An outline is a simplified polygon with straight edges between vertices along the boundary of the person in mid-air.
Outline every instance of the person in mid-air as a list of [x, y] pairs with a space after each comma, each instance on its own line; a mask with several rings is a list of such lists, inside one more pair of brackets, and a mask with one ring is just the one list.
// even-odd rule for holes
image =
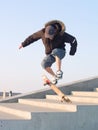
[[[77, 49], [77, 41], [75, 37], [71, 35], [66, 32], [66, 28], [63, 22], [58, 20], [53, 20], [48, 22], [45, 25], [45, 27], [38, 31], [34, 33], [28, 37], [23, 41], [19, 47], [19, 49], [20, 49], [29, 45], [40, 39], [42, 39], [43, 44], [45, 48], [45, 51], [46, 55], [41, 64], [44, 69], [52, 76], [51, 82], [54, 84], [56, 84], [60, 78], [61, 79], [63, 76], [63, 72], [61, 68], [61, 62], [64, 57], [65, 57], [66, 51], [65, 46], [66, 48], [66, 43], [70, 43], [70, 50], [69, 54], [73, 56], [73, 54], [74, 56]], [[56, 73], [53, 71], [52, 66], [53, 63], [56, 63], [57, 70]], [[40, 51], [39, 49], [38, 51]]]

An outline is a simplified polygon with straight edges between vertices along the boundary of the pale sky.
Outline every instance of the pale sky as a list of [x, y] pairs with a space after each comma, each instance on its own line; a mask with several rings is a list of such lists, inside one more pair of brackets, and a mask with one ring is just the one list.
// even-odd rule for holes
[[[58, 0], [50, 0], [48, 1], [44, 0], [38, 1], [40, 0], [2, 0], [0, 3], [0, 91], [9, 91], [11, 90], [15, 92], [22, 92], [22, 93], [31, 91], [35, 90], [44, 89], [45, 87], [43, 86], [42, 79], [43, 70], [41, 66], [41, 62], [45, 55], [43, 45], [41, 40], [38, 41], [32, 44], [31, 45], [20, 50], [18, 48], [22, 41], [30, 35], [44, 27], [45, 23], [51, 20], [57, 19], [63, 21], [66, 26], [66, 32], [71, 34], [71, 35], [75, 36], [78, 42], [78, 47], [77, 52], [75, 56], [70, 56], [69, 51], [70, 45], [67, 43], [66, 48], [67, 53], [65, 57], [62, 62], [62, 69], [64, 73], [63, 79], [59, 81], [58, 85], [60, 84], [64, 84], [83, 79], [88, 78], [95, 76], [98, 76], [98, 62], [97, 58], [98, 54], [98, 1], [96, 0]], [[54, 63], [53, 68], [56, 72], [56, 67]]]

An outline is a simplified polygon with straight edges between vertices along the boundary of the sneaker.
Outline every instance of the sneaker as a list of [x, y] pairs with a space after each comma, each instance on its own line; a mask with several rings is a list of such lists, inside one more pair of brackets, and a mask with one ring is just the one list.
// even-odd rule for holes
[[56, 75], [58, 79], [61, 79], [63, 76], [63, 72], [60, 70], [56, 72]]
[[54, 76], [51, 81], [52, 84], [57, 84], [58, 81], [56, 76]]

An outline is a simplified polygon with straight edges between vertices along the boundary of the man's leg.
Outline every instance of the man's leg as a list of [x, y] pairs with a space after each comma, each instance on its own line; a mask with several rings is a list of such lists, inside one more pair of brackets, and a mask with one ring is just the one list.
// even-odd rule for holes
[[51, 67], [49, 67], [45, 68], [46, 71], [53, 76], [56, 76]]
[[56, 56], [55, 58], [56, 60], [57, 71], [56, 74], [57, 79], [61, 79], [63, 77], [63, 73], [61, 69], [61, 59]]
[[44, 69], [52, 76], [51, 82], [54, 84], [57, 84], [58, 80], [58, 79], [56, 75], [53, 71], [51, 67], [48, 67]]
[[60, 57], [59, 59], [56, 55], [55, 57], [56, 61], [57, 71], [60, 71], [61, 69], [61, 62]]
[[45, 69], [51, 76], [52, 74], [52, 83], [55, 84], [57, 83], [57, 80], [62, 78], [63, 74], [63, 72], [61, 70], [61, 61], [56, 55], [55, 60], [57, 66], [57, 70], [56, 75], [54, 72], [51, 67], [46, 67]]
[[[60, 57], [59, 59], [56, 55], [55, 58], [54, 56], [57, 68], [57, 71], [60, 71], [61, 69], [61, 62]], [[56, 75], [53, 71], [51, 67], [46, 67], [45, 70], [53, 76], [57, 76]]]
[[[62, 78], [63, 72], [61, 70], [61, 58], [62, 60], [65, 55], [65, 50], [59, 49], [54, 49], [51, 54], [45, 57], [42, 62], [42, 66], [49, 74], [53, 76], [53, 80], [54, 84], [57, 83], [57, 79], [58, 79]], [[55, 74], [51, 67], [54, 62], [56, 62], [57, 69], [57, 73]]]
[[61, 49], [57, 49], [59, 48], [55, 49], [52, 51], [52, 54], [55, 58], [57, 69], [56, 75], [58, 79], [61, 79], [63, 75], [63, 73], [61, 69], [62, 62], [61, 64], [63, 57], [64, 59], [65, 54], [65, 50]]
[[41, 64], [44, 69], [52, 76], [52, 83], [55, 84], [57, 83], [57, 79], [56, 75], [52, 69], [51, 67], [52, 65], [56, 60], [54, 56], [50, 55], [47, 56], [43, 59], [42, 64]]
[[55, 57], [51, 55], [47, 55], [43, 60], [41, 64], [43, 68], [44, 69], [50, 74], [53, 76], [55, 76], [55, 74], [52, 69], [51, 67], [52, 65], [55, 61]]

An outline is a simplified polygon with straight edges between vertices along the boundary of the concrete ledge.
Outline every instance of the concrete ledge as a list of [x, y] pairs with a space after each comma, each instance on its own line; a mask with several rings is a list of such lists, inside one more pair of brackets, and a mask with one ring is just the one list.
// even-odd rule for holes
[[[98, 105], [98, 98], [94, 97], [96, 98], [92, 97], [86, 97], [80, 96], [82, 97], [76, 96], [68, 96], [68, 97], [72, 102], [73, 103], [77, 103], [77, 106], [79, 104], [83, 105], [81, 104], [83, 103], [87, 104], [85, 103], [89, 104], [88, 103], [92, 104], [96, 105], [94, 104]], [[60, 97], [56, 95], [46, 95], [46, 98], [52, 100], [56, 100], [60, 101]]]
[[81, 91], [72, 91], [71, 94], [76, 96], [80, 96], [93, 97], [98, 97], [98, 92], [93, 92]]
[[73, 104], [63, 103], [56, 101], [44, 99], [34, 99], [36, 100], [32, 99], [19, 99], [19, 103], [26, 104], [26, 105], [30, 105], [33, 106], [31, 105], [36, 106], [48, 108], [56, 109], [65, 111], [76, 112], [77, 110], [77, 109], [76, 105]]

